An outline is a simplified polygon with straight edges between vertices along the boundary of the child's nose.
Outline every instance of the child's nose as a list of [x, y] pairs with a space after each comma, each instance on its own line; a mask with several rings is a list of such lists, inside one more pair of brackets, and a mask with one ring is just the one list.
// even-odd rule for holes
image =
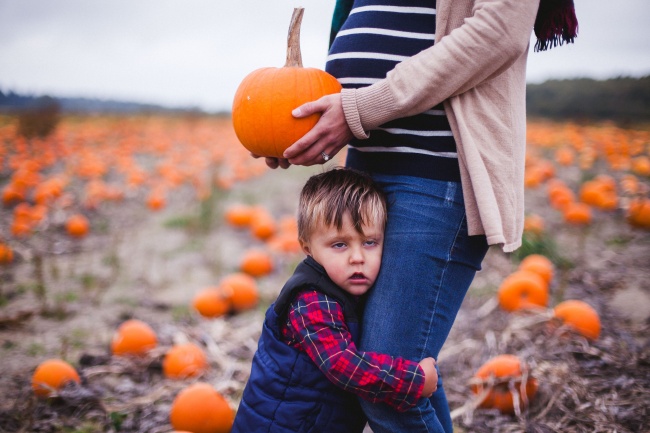
[[355, 264], [358, 263], [363, 263], [365, 259], [364, 260], [364, 256], [362, 248], [361, 248], [356, 247], [351, 249], [350, 262]]

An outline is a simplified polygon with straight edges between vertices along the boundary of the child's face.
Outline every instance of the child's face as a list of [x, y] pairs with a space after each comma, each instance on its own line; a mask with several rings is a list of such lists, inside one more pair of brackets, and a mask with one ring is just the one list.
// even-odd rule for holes
[[304, 252], [312, 257], [325, 268], [328, 275], [333, 282], [346, 291], [354, 295], [364, 294], [374, 283], [379, 272], [383, 247], [383, 226], [374, 222], [363, 226], [363, 234], [356, 231], [353, 226], [350, 216], [345, 213], [341, 230], [337, 230], [336, 226], [319, 226], [312, 234], [308, 241], [301, 243]]

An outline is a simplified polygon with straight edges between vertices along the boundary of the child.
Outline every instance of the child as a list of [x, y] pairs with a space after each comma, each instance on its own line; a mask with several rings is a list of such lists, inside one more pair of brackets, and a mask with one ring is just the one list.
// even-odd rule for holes
[[297, 268], [267, 312], [257, 352], [254, 356], [250, 378], [245, 388], [231, 433], [272, 432], [361, 432], [367, 422], [355, 395], [372, 402], [384, 402], [402, 411], [414, 406], [420, 397], [430, 397], [437, 387], [437, 375], [434, 358], [425, 358], [420, 363], [379, 353], [361, 352], [356, 348], [359, 320], [359, 297], [371, 288], [379, 272], [383, 246], [383, 236], [386, 220], [386, 203], [383, 193], [368, 176], [350, 169], [335, 169], [310, 177], [300, 195], [298, 215], [299, 242], [307, 257]]

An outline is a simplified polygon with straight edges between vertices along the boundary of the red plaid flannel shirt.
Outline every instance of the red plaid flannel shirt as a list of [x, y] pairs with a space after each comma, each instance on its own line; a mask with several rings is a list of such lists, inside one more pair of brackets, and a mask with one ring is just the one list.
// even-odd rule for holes
[[346, 324], [342, 309], [339, 303], [326, 295], [316, 291], [302, 291], [290, 305], [287, 323], [282, 328], [283, 340], [291, 346], [307, 353], [329, 380], [346, 391], [352, 392], [370, 402], [385, 402], [400, 411], [413, 407], [421, 396], [424, 384], [424, 372], [416, 362], [397, 357], [371, 352], [362, 352], [357, 349]]

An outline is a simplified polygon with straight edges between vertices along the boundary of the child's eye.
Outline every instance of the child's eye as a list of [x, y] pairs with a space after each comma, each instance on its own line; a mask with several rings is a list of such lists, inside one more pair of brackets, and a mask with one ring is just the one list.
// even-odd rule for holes
[[332, 247], [338, 249], [343, 248], [347, 245], [343, 242], [337, 242], [332, 245]]
[[376, 246], [380, 244], [375, 240], [368, 240], [364, 242], [364, 246], [370, 247], [372, 246]]

